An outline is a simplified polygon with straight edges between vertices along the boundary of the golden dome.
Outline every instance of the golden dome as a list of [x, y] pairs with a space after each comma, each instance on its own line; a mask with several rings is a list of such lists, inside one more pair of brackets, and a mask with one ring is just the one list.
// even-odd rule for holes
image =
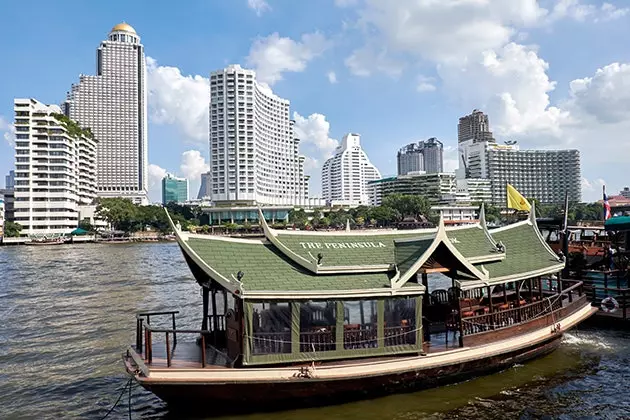
[[135, 34], [136, 34], [136, 32], [134, 28], [128, 24], [124, 22], [114, 26], [111, 31], [111, 32], [118, 31], [122, 31], [129, 32]]

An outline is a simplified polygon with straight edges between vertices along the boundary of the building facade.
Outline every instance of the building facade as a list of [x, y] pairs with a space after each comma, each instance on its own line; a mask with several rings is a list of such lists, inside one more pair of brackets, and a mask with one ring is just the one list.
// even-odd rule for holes
[[197, 196], [197, 200], [210, 199], [212, 194], [211, 183], [211, 171], [201, 174], [201, 178], [200, 187]]
[[167, 174], [162, 180], [162, 204], [165, 205], [170, 202], [183, 203], [188, 200], [188, 180], [185, 178], [180, 178], [176, 177], [171, 174]]
[[444, 204], [449, 204], [456, 201], [456, 195], [457, 185], [455, 175], [451, 173], [414, 173], [372, 181], [368, 183], [369, 204], [373, 206], [381, 205], [384, 198], [391, 194], [418, 195], [427, 198], [433, 205]]
[[405, 146], [398, 151], [397, 158], [398, 175], [405, 175], [414, 172], [438, 173], [443, 172], [443, 144], [436, 138], [430, 138], [430, 139], [416, 143], [409, 144]]
[[14, 222], [14, 213], [15, 193], [15, 189], [0, 189], [0, 197], [2, 197], [4, 202], [4, 218], [5, 222]]
[[458, 144], [472, 139], [475, 142], [485, 141], [494, 142], [493, 134], [490, 129], [489, 119], [486, 114], [479, 110], [475, 109], [472, 113], [459, 119], [458, 128]]
[[10, 170], [8, 174], [5, 177], [5, 189], [13, 189], [15, 184], [15, 172], [14, 170]]
[[213, 203], [244, 205], [298, 205], [308, 198], [308, 179], [304, 174], [304, 157], [299, 154], [299, 140], [294, 137], [293, 122], [290, 118], [290, 102], [277, 96], [265, 85], [257, 84], [255, 72], [236, 65], [231, 65], [226, 68], [210, 73], [210, 166], [211, 194]]
[[93, 135], [62, 114], [61, 108], [55, 105], [46, 105], [34, 99], [14, 99], [16, 137], [15, 151], [14, 221], [23, 227], [22, 234], [35, 235], [66, 234], [75, 229], [79, 223], [78, 206], [91, 204], [97, 195], [97, 142]]
[[578, 150], [525, 150], [503, 149], [488, 149], [488, 176], [491, 183], [493, 204], [504, 207], [506, 203], [506, 183], [512, 184], [524, 197], [535, 198], [542, 203], [563, 203], [566, 191], [570, 202], [581, 202], [581, 179], [580, 154]]
[[104, 197], [121, 197], [128, 198], [139, 204], [147, 204], [148, 176], [147, 107], [146, 69], [144, 48], [137, 33], [130, 25], [124, 23], [114, 26], [106, 40], [102, 41], [97, 51], [97, 64], [96, 75], [81, 75], [78, 83], [73, 85], [64, 104], [64, 113], [83, 127], [90, 128], [98, 142], [98, 195]]
[[368, 156], [362, 149], [360, 143], [360, 136], [356, 134], [346, 134], [333, 156], [326, 161], [322, 168], [322, 194], [325, 201], [330, 202], [342, 202], [350, 204], [369, 204], [368, 183], [381, 178], [380, 172], [369, 160]]

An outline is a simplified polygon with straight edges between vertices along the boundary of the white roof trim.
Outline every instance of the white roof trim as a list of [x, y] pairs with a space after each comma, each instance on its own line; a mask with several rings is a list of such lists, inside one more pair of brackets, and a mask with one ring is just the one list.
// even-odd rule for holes
[[416, 234], [427, 234], [436, 232], [436, 228], [405, 230], [385, 229], [363, 230], [350, 230], [349, 232], [345, 230], [325, 231], [290, 230], [278, 230], [271, 228], [268, 229], [276, 235], [293, 235], [316, 236], [376, 236], [399, 235], [404, 236]]
[[402, 276], [392, 280], [392, 288], [400, 288], [416, 273], [433, 253], [440, 243], [444, 243], [451, 252], [472, 274], [480, 279], [488, 279], [488, 273], [480, 270], [473, 266], [457, 249], [448, 238], [444, 223], [443, 218], [440, 219], [437, 233], [431, 245]]
[[523, 273], [519, 273], [496, 278], [492, 278], [486, 281], [474, 281], [476, 280], [466, 281], [456, 280], [456, 284], [463, 290], [467, 290], [484, 286], [489, 286], [501, 284], [508, 282], [523, 280], [561, 271], [564, 267], [564, 263], [533, 271]]
[[245, 299], [289, 299], [293, 300], [300, 299], [308, 299], [329, 298], [333, 297], [338, 298], [352, 298], [375, 297], [400, 296], [415, 295], [424, 294], [426, 290], [424, 286], [418, 284], [418, 286], [393, 289], [384, 288], [374, 289], [341, 290], [311, 291], [254, 291], [244, 292], [241, 297]]
[[243, 292], [243, 287], [242, 283], [235, 279], [228, 279], [208, 265], [187, 243], [189, 235], [176, 228], [167, 209], [164, 209], [167, 215], [168, 220], [175, 234], [178, 243], [184, 252], [212, 279], [218, 283], [224, 288], [234, 295], [240, 297]]

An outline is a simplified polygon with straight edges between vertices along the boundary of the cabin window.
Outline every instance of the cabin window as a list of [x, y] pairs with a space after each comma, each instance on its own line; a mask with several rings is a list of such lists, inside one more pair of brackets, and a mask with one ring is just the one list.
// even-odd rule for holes
[[384, 317], [385, 346], [412, 345], [416, 345], [416, 300], [411, 296], [406, 298], [397, 298], [385, 300]]
[[377, 338], [378, 334], [377, 319], [377, 300], [358, 300], [356, 301], [344, 301], [344, 349], [357, 349], [374, 348], [378, 347], [378, 343]]
[[332, 351], [336, 350], [336, 333], [337, 311], [337, 301], [321, 301], [317, 302], [311, 301], [300, 303], [300, 352], [313, 352]]
[[291, 353], [291, 307], [289, 303], [283, 302], [275, 302], [273, 303], [255, 303], [252, 305], [253, 349], [253, 354], [259, 355], [266, 354]]

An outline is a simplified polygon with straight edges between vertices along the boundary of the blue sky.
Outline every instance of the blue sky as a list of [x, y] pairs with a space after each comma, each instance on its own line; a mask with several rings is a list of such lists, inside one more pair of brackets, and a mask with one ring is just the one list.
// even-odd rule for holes
[[311, 190], [319, 193], [319, 168], [345, 132], [361, 133], [363, 147], [383, 175], [394, 174], [396, 149], [409, 142], [436, 136], [446, 144], [446, 168], [454, 169], [457, 119], [477, 107], [487, 112], [498, 140], [517, 139], [522, 147], [577, 148], [582, 151], [583, 199], [598, 200], [603, 182], [612, 194], [629, 183], [625, 170], [630, 150], [630, 50], [624, 45], [630, 37], [630, 5], [625, 1], [573, 0], [445, 0], [438, 2], [427, 0], [322, 0], [307, 2], [275, 0], [188, 1], [177, 5], [165, 1], [93, 2], [66, 0], [62, 5], [37, 0], [26, 7], [15, 2], [3, 4], [0, 23], [0, 137], [0, 173], [5, 174], [14, 165], [10, 139], [13, 97], [34, 97], [46, 103], [59, 103], [80, 74], [95, 74], [95, 50], [114, 24], [125, 21], [137, 29], [149, 60], [150, 115], [149, 148], [152, 198], [158, 200], [156, 180], [166, 171], [193, 178], [191, 193], [196, 195], [197, 177], [207, 167], [207, 78], [210, 72], [233, 62], [258, 70], [260, 79], [269, 84], [275, 93], [290, 100], [310, 172], [314, 174]]

